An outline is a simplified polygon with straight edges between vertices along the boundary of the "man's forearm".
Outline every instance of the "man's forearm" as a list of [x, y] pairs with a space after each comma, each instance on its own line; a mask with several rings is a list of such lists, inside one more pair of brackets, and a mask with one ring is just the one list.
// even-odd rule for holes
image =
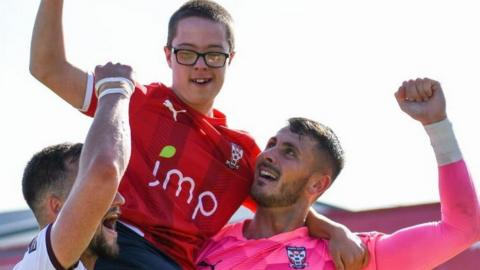
[[309, 229], [310, 235], [316, 238], [322, 238], [329, 239], [329, 251], [332, 258], [337, 269], [350, 270], [355, 270], [363, 268], [367, 264], [369, 257], [368, 252], [363, 244], [362, 245], [361, 239], [354, 234], [345, 226], [317, 213], [312, 207], [307, 216], [307, 225]]
[[316, 238], [330, 239], [335, 236], [339, 234], [346, 227], [318, 213], [311, 207], [307, 216], [306, 223], [309, 229], [309, 233]]
[[480, 233], [480, 210], [477, 196], [474, 184], [470, 176], [466, 164], [462, 161], [462, 155], [453, 131], [452, 125], [447, 118], [441, 121], [424, 127], [430, 139], [437, 161], [439, 168], [439, 184], [442, 214], [442, 222], [447, 224], [464, 232], [466, 239], [477, 240]]
[[430, 138], [439, 168], [439, 183], [441, 203], [442, 220], [436, 223], [427, 223], [403, 229], [391, 235], [381, 237], [376, 246], [376, 269], [386, 269], [390, 270], [403, 269], [431, 269], [446, 261], [462, 251], [479, 239], [480, 221], [480, 211], [475, 188], [471, 179], [452, 130], [451, 125], [447, 118], [441, 121], [424, 127]]
[[[80, 159], [79, 171], [73, 187], [52, 230], [52, 248], [58, 260], [64, 267], [68, 267], [78, 260], [81, 253], [86, 249], [96, 230], [99, 223], [111, 205], [116, 193], [121, 178], [127, 166], [130, 155], [130, 131], [128, 117], [128, 110], [129, 98], [118, 94], [105, 96], [99, 100], [99, 107], [85, 142]], [[76, 228], [72, 232], [70, 228]], [[63, 241], [68, 237], [69, 241]], [[74, 242], [74, 247], [70, 244]]]

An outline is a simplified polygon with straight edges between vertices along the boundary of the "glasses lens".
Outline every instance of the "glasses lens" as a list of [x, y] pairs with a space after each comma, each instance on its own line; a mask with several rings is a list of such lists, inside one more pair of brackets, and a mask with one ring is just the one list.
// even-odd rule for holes
[[221, 53], [210, 52], [205, 55], [205, 60], [206, 58], [207, 65], [214, 67], [222, 67], [225, 65], [226, 59], [227, 58], [225, 54]]
[[196, 60], [197, 56], [197, 55], [195, 52], [186, 50], [178, 50], [176, 54], [177, 60], [180, 64], [192, 65]]

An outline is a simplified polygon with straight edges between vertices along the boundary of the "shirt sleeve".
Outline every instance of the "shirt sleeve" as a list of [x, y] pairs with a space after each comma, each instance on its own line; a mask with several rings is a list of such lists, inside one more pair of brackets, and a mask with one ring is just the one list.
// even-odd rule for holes
[[389, 235], [385, 235], [377, 239], [374, 251], [375, 268], [368, 268], [381, 270], [420, 269], [431, 269], [450, 259], [480, 239], [480, 209], [475, 188], [466, 164], [462, 157], [450, 123], [448, 119], [425, 127], [430, 139], [439, 167], [438, 171], [439, 179], [439, 188], [441, 208], [441, 221], [427, 223], [403, 229]]
[[257, 206], [256, 202], [253, 199], [249, 194], [248, 196], [244, 201], [242, 204], [243, 206], [247, 208], [254, 213], [256, 212]]
[[94, 89], [95, 79], [94, 75], [92, 72], [88, 72], [87, 75], [87, 81], [84, 100], [82, 108], [78, 109], [81, 110], [79, 111], [91, 117], [93, 117], [95, 113], [98, 101], [94, 93]]
[[50, 234], [52, 225], [50, 224], [42, 230], [40, 232], [37, 236], [29, 245], [28, 249], [25, 254], [23, 258], [12, 270], [30, 270], [34, 269], [39, 270], [68, 270], [79, 269], [77, 270], [85, 269], [82, 264], [76, 263], [75, 265], [68, 269], [63, 268], [57, 259], [54, 253], [51, 245]]
[[[83, 103], [82, 108], [79, 109], [79, 111], [88, 116], [93, 117], [95, 114], [98, 104], [98, 100], [95, 94], [95, 75], [91, 72], [87, 72], [87, 81], [84, 100]], [[145, 101], [145, 96], [148, 90], [145, 86], [135, 83], [135, 87], [134, 92], [131, 99], [136, 101], [130, 103], [140, 104]]]
[[[28, 270], [32, 269], [43, 270], [51, 270], [64, 269], [62, 268], [56, 268], [54, 261], [57, 262], [50, 245], [50, 232], [51, 224], [41, 231], [33, 241], [30, 244], [23, 258], [14, 268], [14, 270]], [[50, 257], [53, 256], [53, 258]]]

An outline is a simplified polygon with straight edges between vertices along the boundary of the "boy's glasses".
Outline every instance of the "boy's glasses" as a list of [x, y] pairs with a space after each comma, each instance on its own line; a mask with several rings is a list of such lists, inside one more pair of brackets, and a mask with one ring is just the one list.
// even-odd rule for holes
[[219, 68], [224, 67], [226, 62], [227, 58], [229, 58], [229, 54], [221, 52], [211, 52], [201, 53], [191, 50], [185, 49], [171, 48], [176, 57], [177, 62], [182, 65], [191, 66], [195, 65], [199, 58], [202, 57], [205, 63], [208, 67], [215, 68]]

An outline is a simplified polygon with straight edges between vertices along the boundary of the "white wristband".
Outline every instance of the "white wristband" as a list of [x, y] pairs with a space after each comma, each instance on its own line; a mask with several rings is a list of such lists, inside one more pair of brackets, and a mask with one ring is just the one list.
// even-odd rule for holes
[[95, 85], [95, 92], [97, 97], [99, 97], [99, 93], [98, 92], [100, 88], [101, 88], [103, 84], [112, 82], [125, 83], [128, 85], [127, 89], [125, 89], [128, 94], [129, 92], [129, 95], [134, 91], [135, 87], [134, 83], [130, 80], [126, 78], [122, 77], [109, 77], [99, 80]]
[[131, 93], [129, 93], [126, 89], [122, 88], [110, 88], [108, 89], [104, 89], [106, 90], [102, 91], [98, 97], [99, 100], [103, 97], [109, 94], [121, 94], [127, 97], [129, 97]]
[[440, 166], [444, 165], [458, 161], [462, 159], [462, 155], [453, 131], [452, 124], [447, 118], [443, 120], [429, 125], [424, 126], [425, 129], [430, 138], [430, 141], [436, 156], [437, 162]]

